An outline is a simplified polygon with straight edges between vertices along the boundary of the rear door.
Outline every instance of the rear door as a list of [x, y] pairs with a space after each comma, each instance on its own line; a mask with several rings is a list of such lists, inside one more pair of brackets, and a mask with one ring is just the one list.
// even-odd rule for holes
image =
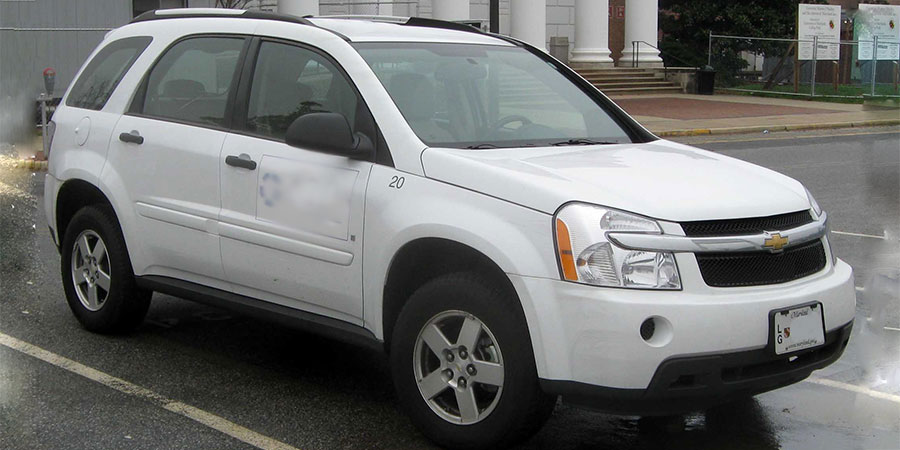
[[139, 273], [169, 276], [214, 286], [221, 283], [224, 278], [216, 227], [221, 203], [218, 162], [225, 137], [236, 88], [241, 58], [249, 39], [242, 36], [201, 35], [184, 38], [170, 46], [149, 70], [136, 94], [130, 109], [116, 125], [110, 145], [109, 164], [117, 170], [122, 190], [128, 193], [137, 217], [137, 236], [148, 262], [147, 267], [135, 268]]
[[253, 46], [256, 52], [255, 63], [248, 61], [237, 106], [236, 132], [226, 138], [220, 163], [223, 198], [220, 225], [222, 256], [226, 275], [237, 293], [357, 323], [362, 318], [362, 233], [365, 191], [372, 162], [355, 160], [285, 145], [284, 138], [287, 128], [296, 117], [315, 112], [334, 112], [344, 115], [355, 132], [362, 132], [376, 143], [374, 120], [349, 79], [332, 59], [316, 49], [296, 43], [271, 39], [260, 39]]

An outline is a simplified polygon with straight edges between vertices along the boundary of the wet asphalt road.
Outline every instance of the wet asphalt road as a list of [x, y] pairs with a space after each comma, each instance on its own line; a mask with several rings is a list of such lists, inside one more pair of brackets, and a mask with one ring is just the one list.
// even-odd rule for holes
[[[50, 241], [42, 208], [42, 175], [4, 166], [0, 158], [0, 332], [234, 422], [253, 431], [303, 449], [352, 448], [432, 448], [397, 409], [386, 362], [379, 354], [166, 296], [156, 294], [145, 324], [124, 338], [95, 335], [81, 329], [66, 307], [59, 278], [58, 254]], [[559, 405], [550, 421], [524, 449], [656, 449], [898, 449], [900, 444], [900, 332], [885, 328], [900, 328], [900, 299], [897, 292], [900, 258], [900, 130], [837, 131], [845, 136], [817, 137], [816, 132], [722, 138], [728, 142], [697, 143], [703, 147], [779, 170], [805, 183], [828, 212], [835, 231], [889, 237], [885, 239], [838, 234], [833, 237], [836, 253], [856, 268], [859, 304], [853, 339], [841, 361], [813, 375], [813, 379], [739, 403], [669, 421], [610, 416]], [[253, 448], [245, 443], [137, 397], [127, 395], [0, 344], [0, 448]]]

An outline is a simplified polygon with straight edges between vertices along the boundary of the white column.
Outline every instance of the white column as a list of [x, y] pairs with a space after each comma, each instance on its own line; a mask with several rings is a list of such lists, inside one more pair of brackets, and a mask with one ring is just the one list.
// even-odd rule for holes
[[[624, 49], [622, 58], [618, 62], [619, 66], [631, 66], [633, 59], [632, 41], [643, 41], [658, 47], [658, 0], [626, 0], [625, 11]], [[641, 43], [638, 47], [637, 61], [641, 67], [662, 67], [662, 61], [657, 50]]]
[[299, 16], [314, 15], [319, 15], [319, 0], [278, 0], [277, 7], [277, 13]]
[[613, 61], [610, 56], [609, 43], [609, 14], [608, 10], [609, 6], [608, 0], [575, 0], [575, 47], [572, 52], [570, 63], [578, 67], [603, 66], [613, 66]]
[[432, 2], [432, 17], [435, 19], [453, 21], [466, 20], [470, 19], [469, 0], [437, 0]]
[[546, 29], [546, 0], [512, 0], [509, 5], [510, 9], [510, 33], [512, 37], [520, 39], [538, 48], [545, 49], [547, 44]]

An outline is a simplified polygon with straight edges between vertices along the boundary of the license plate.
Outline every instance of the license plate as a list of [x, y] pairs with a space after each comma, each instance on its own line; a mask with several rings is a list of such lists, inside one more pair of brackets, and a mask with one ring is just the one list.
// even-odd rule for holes
[[774, 326], [775, 354], [780, 355], [818, 346], [825, 344], [822, 305], [816, 304], [779, 311], [774, 313]]

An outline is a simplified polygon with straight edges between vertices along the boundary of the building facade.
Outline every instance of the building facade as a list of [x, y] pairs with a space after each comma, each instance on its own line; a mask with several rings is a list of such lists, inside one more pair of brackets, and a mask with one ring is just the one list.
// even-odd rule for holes
[[[141, 13], [153, 9], [183, 7], [212, 7], [227, 3], [246, 8], [300, 15], [324, 15], [347, 14], [417, 16], [448, 20], [490, 21], [490, 0], [0, 0], [0, 143], [23, 141], [34, 131], [36, 97], [43, 91], [41, 73], [47, 67], [55, 68], [57, 75], [55, 95], [59, 96], [69, 84], [82, 63], [108, 30], [122, 25]], [[658, 0], [499, 0], [499, 31], [546, 49], [575, 67], [630, 66], [635, 59], [644, 67], [663, 64], [656, 47], [658, 40]], [[847, 11], [854, 11], [860, 2], [856, 0], [829, 0], [833, 4], [839, 4]], [[569, 49], [549, 45], [562, 40], [553, 38], [566, 38]], [[900, 4], [900, 0], [888, 0], [892, 4]]]
[[[124, 24], [140, 13], [154, 9], [185, 7], [213, 7], [221, 3], [216, 0], [0, 0], [0, 143], [23, 142], [33, 133], [36, 113], [36, 98], [43, 90], [42, 71], [51, 66], [57, 73], [55, 95], [59, 96], [71, 82], [81, 64], [108, 31]], [[631, 61], [631, 49], [623, 43], [640, 40], [656, 44], [657, 0], [500, 0], [499, 32], [517, 37], [547, 49], [552, 37], [568, 38], [569, 52], [563, 52], [573, 65], [613, 65], [615, 60]], [[476, 20], [489, 23], [490, 0], [238, 0], [229, 2], [245, 8], [305, 15], [361, 14], [429, 17], [450, 20]], [[643, 62], [659, 61], [658, 55], [649, 47], [643, 46], [639, 56]]]
[[178, 7], [212, 7], [216, 0], [0, 0], [0, 144], [26, 142], [35, 131], [37, 108], [36, 98], [43, 90], [42, 71], [49, 67], [57, 71], [54, 96], [61, 96], [86, 58], [109, 30], [126, 24], [137, 14], [152, 9]]

